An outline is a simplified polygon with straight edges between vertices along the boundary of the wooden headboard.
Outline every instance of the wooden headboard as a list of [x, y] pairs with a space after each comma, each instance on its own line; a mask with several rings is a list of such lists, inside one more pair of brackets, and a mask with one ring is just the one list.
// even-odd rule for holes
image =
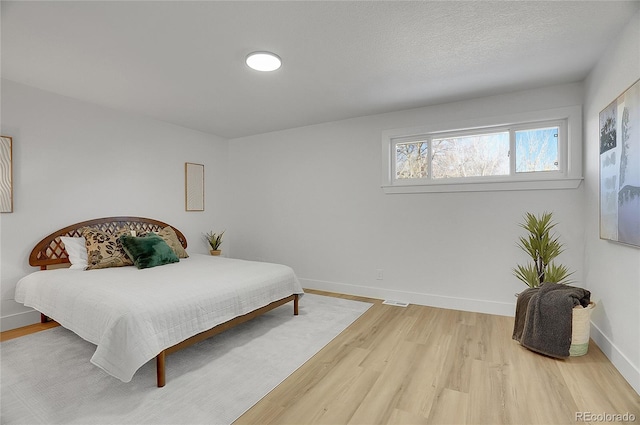
[[[138, 217], [105, 217], [76, 223], [54, 232], [41, 240], [33, 249], [29, 257], [29, 264], [35, 267], [39, 267], [43, 270], [52, 265], [70, 263], [63, 244], [60, 239], [60, 236], [81, 237], [81, 229], [87, 227], [95, 228], [110, 234], [114, 234], [119, 229], [125, 227], [135, 231], [140, 234], [150, 232], [157, 232], [170, 225], [153, 219]], [[187, 246], [187, 241], [183, 234], [176, 227], [171, 226], [175, 231], [181, 244], [185, 249]]]

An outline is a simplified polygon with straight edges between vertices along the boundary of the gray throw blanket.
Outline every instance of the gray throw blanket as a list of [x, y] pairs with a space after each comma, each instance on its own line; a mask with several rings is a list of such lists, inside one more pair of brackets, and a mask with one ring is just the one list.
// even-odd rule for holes
[[543, 283], [540, 287], [528, 289], [519, 294], [516, 306], [516, 314], [514, 326], [513, 339], [519, 341], [521, 345], [533, 351], [556, 358], [568, 358], [571, 344], [572, 324], [572, 309], [579, 304], [586, 308], [590, 301], [590, 291], [581, 288], [553, 283]]

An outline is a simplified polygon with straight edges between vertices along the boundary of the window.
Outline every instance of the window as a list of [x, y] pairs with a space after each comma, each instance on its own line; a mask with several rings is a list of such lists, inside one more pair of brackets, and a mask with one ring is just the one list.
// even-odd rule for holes
[[[510, 190], [578, 187], [581, 180], [581, 131], [574, 128], [581, 119], [581, 107], [562, 108], [557, 119], [471, 127], [459, 130], [418, 129], [418, 134], [413, 130], [394, 130], [383, 133], [383, 169], [384, 173], [383, 188], [389, 193], [449, 191]], [[546, 115], [533, 113], [532, 118]], [[570, 127], [575, 134], [569, 134]]]

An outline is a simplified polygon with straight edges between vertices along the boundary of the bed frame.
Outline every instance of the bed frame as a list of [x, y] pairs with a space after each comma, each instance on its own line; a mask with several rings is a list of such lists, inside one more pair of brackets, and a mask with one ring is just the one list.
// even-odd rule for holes
[[[29, 257], [29, 265], [45, 270], [69, 266], [70, 262], [59, 236], [82, 237], [81, 229], [87, 227], [96, 228], [109, 234], [115, 234], [117, 230], [124, 227], [134, 231], [139, 234], [150, 232], [157, 232], [170, 225], [153, 219], [138, 217], [105, 217], [76, 223], [52, 233], [40, 241], [33, 249]], [[165, 362], [165, 356], [181, 349], [202, 341], [254, 318], [291, 301], [294, 301], [294, 315], [298, 315], [299, 309], [299, 294], [294, 294], [271, 303], [246, 314], [235, 318], [189, 338], [160, 352], [156, 357], [157, 386], [162, 387], [166, 385]], [[172, 226], [182, 246], [187, 248], [187, 240], [179, 230]], [[41, 313], [41, 322], [52, 320]]]

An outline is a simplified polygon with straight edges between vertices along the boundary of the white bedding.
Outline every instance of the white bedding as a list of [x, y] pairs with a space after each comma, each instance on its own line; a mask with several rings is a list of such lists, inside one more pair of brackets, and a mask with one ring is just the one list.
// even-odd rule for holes
[[124, 382], [129, 382], [138, 368], [163, 350], [212, 327], [293, 294], [302, 294], [303, 290], [293, 270], [287, 266], [195, 254], [177, 263], [141, 270], [131, 266], [86, 271], [63, 269], [34, 272], [17, 282], [15, 300], [52, 318], [81, 337], [98, 346], [90, 362]]

